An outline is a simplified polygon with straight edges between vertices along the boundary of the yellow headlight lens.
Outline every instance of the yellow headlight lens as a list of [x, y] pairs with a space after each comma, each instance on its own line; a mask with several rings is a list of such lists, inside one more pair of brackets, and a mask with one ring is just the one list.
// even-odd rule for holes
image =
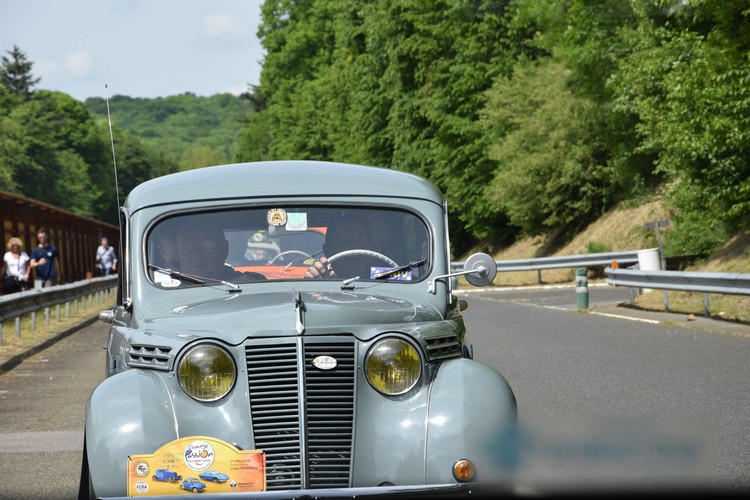
[[422, 362], [419, 354], [414, 346], [404, 340], [396, 338], [389, 338], [377, 342], [369, 351], [365, 360], [365, 372], [367, 379], [374, 389], [383, 394], [390, 396], [404, 394], [413, 388], [419, 380], [422, 370]]
[[234, 361], [227, 351], [215, 345], [203, 344], [191, 348], [182, 359], [178, 368], [178, 376], [181, 387], [189, 396], [199, 401], [206, 402], [216, 401], [227, 395], [235, 383], [236, 371]]

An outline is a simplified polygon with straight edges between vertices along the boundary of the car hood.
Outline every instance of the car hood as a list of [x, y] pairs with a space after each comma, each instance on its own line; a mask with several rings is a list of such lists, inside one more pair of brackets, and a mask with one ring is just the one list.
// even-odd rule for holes
[[344, 333], [354, 333], [361, 338], [366, 338], [390, 328], [404, 328], [406, 324], [442, 320], [442, 316], [431, 304], [411, 301], [401, 297], [356, 292], [301, 292], [288, 291], [259, 294], [234, 294], [199, 302], [189, 303], [174, 307], [162, 316], [152, 317], [143, 324], [145, 332], [157, 335], [175, 335], [181, 337], [218, 337], [233, 343], [238, 343], [249, 337], [290, 336], [299, 335], [296, 328], [300, 313], [296, 300], [299, 296], [302, 306], [301, 318], [305, 335], [316, 335]]

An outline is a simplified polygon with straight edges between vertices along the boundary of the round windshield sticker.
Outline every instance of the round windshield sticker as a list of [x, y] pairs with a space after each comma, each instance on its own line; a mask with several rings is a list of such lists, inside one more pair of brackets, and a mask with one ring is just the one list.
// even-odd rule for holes
[[204, 441], [193, 441], [186, 447], [184, 454], [185, 463], [193, 470], [200, 471], [210, 467], [214, 459], [214, 451], [211, 445]]
[[270, 225], [277, 226], [282, 226], [286, 224], [287, 220], [287, 212], [283, 209], [276, 208], [268, 211], [267, 217], [267, 221]]
[[144, 481], [140, 481], [136, 484], [135, 488], [136, 492], [140, 494], [144, 494], [148, 492], [149, 488], [148, 484]]

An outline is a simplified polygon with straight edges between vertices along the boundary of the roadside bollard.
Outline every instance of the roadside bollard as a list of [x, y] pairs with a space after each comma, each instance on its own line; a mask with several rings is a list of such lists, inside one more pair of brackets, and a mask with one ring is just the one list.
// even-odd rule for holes
[[576, 293], [577, 305], [578, 309], [587, 309], [589, 300], [588, 292], [587, 269], [581, 268], [576, 270]]

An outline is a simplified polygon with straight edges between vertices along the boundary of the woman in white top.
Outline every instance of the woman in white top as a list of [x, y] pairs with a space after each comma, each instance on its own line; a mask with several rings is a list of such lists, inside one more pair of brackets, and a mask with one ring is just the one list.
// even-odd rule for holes
[[0, 273], [3, 278], [2, 287], [3, 294], [13, 293], [22, 291], [28, 281], [30, 269], [29, 262], [30, 258], [27, 253], [22, 251], [23, 243], [19, 237], [13, 237], [8, 240], [7, 247], [8, 251], [4, 254], [4, 259]]

